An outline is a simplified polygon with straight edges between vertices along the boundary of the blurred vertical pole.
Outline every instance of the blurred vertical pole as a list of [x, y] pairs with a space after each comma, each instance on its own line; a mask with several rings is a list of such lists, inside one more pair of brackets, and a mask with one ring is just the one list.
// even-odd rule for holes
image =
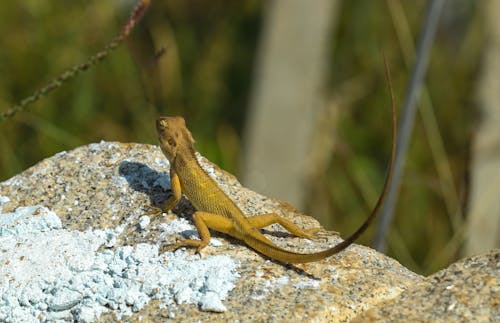
[[427, 68], [430, 52], [442, 9], [445, 0], [430, 0], [428, 3], [426, 17], [418, 44], [416, 62], [413, 69], [412, 76], [406, 95], [399, 127], [399, 136], [397, 144], [396, 159], [393, 178], [388, 195], [380, 216], [375, 238], [374, 247], [381, 252], [385, 252], [387, 247], [385, 238], [392, 219], [400, 188], [403, 172], [403, 168], [408, 147], [409, 140], [412, 132], [417, 104], [417, 100]]
[[500, 107], [500, 21], [497, 16], [500, 11], [500, 1], [491, 0], [486, 3], [486, 10], [485, 29], [487, 37], [485, 53], [477, 89], [480, 107], [481, 119], [474, 138], [472, 150], [470, 209], [469, 210], [465, 249], [465, 255], [475, 255], [500, 246], [500, 195], [499, 191], [500, 175]]
[[245, 185], [264, 194], [282, 199], [300, 208], [303, 201], [303, 184], [310, 147], [310, 143], [315, 119], [315, 110], [322, 101], [321, 90], [327, 68], [326, 54], [332, 25], [338, 5], [338, 1], [326, 0], [317, 0], [313, 2], [301, 0], [275, 0], [268, 3], [256, 67], [254, 85], [246, 127], [242, 178]]

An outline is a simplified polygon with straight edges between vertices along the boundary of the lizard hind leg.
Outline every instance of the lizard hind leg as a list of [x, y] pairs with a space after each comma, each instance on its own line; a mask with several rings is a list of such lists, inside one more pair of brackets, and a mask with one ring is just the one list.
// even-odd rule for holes
[[247, 219], [251, 224], [254, 228], [260, 229], [275, 223], [279, 224], [295, 236], [312, 240], [315, 238], [315, 234], [319, 232], [324, 232], [332, 234], [338, 235], [338, 233], [334, 231], [328, 231], [320, 227], [308, 229], [304, 229], [299, 227], [292, 222], [274, 213], [267, 213], [248, 217]]
[[184, 246], [196, 248], [198, 254], [203, 249], [209, 244], [211, 235], [210, 236], [209, 228], [219, 232], [225, 233], [231, 235], [233, 224], [230, 219], [224, 216], [219, 215], [200, 211], [198, 211], [193, 214], [193, 220], [198, 233], [201, 240], [188, 239], [182, 240], [176, 243], [172, 246], [167, 249], [175, 250]]

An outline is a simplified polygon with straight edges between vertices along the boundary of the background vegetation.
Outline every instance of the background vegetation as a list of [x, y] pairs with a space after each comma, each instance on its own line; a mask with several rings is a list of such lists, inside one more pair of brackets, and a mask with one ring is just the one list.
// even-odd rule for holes
[[[197, 147], [205, 156], [229, 171], [238, 174], [258, 46], [268, 2], [256, 0], [229, 1], [215, 0], [193, 0], [189, 1], [154, 1], [146, 16], [125, 44], [104, 61], [22, 112], [0, 124], [0, 180], [5, 180], [41, 160], [58, 152], [101, 140], [157, 144], [153, 120], [160, 115], [184, 115], [197, 141]], [[462, 240], [453, 238], [464, 224], [467, 212], [470, 147], [478, 111], [475, 104], [476, 82], [481, 65], [484, 31], [481, 22], [484, 12], [483, 2], [465, 1], [450, 2], [444, 11], [432, 51], [426, 83], [431, 110], [417, 118], [405, 169], [405, 177], [389, 239], [389, 254], [416, 272], [428, 275], [460, 257]], [[425, 1], [342, 1], [329, 41], [326, 96], [342, 101], [336, 124], [336, 141], [330, 165], [319, 188], [328, 198], [321, 223], [347, 235], [365, 218], [381, 186], [390, 143], [388, 102], [380, 50], [384, 50], [389, 58], [397, 101], [401, 105], [410, 75], [413, 58], [409, 56], [422, 24]], [[129, 1], [24, 1], [0, 1], [0, 111], [5, 110], [66, 69], [85, 60], [100, 49], [119, 31], [133, 4]], [[360, 242], [370, 245], [373, 238], [373, 228]], [[444, 150], [436, 153], [431, 145], [442, 140]]]

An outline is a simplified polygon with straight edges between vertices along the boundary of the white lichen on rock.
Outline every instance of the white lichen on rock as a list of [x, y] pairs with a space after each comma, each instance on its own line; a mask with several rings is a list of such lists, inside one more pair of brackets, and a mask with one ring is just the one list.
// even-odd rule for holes
[[216, 256], [203, 259], [187, 256], [183, 252], [159, 254], [158, 246], [144, 243], [133, 246], [125, 246], [112, 250], [98, 251], [102, 245], [112, 246], [116, 236], [124, 228], [102, 230], [70, 231], [62, 228], [61, 222], [55, 213], [42, 206], [19, 207], [15, 212], [0, 215], [0, 278], [0, 321], [25, 322], [44, 320], [71, 320], [85, 322], [95, 321], [102, 313], [112, 309], [118, 317], [140, 311], [151, 299], [158, 299], [167, 306], [175, 302], [197, 304], [202, 310], [215, 311], [225, 311], [222, 301], [233, 287], [237, 276], [235, 262], [226, 256]]

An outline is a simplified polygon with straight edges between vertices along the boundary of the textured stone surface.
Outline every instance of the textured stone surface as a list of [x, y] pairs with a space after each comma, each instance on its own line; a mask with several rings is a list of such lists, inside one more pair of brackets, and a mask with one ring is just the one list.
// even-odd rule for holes
[[[414, 284], [421, 281], [422, 277], [411, 272], [392, 259], [363, 246], [353, 245], [343, 252], [320, 262], [294, 266], [282, 264], [269, 260], [229, 237], [214, 232], [215, 240], [203, 251], [203, 258], [215, 255], [227, 255], [239, 262], [238, 270], [240, 278], [224, 302], [227, 311], [223, 313], [202, 312], [198, 306], [187, 304], [173, 304], [166, 307], [153, 300], [140, 311], [132, 315], [131, 320], [161, 321], [168, 318], [196, 320], [287, 321], [348, 321], [368, 309], [394, 298]], [[173, 213], [155, 217], [151, 216], [149, 224], [143, 216], [151, 212], [151, 208], [160, 205], [169, 195], [168, 163], [157, 147], [148, 145], [111, 143], [100, 143], [81, 147], [69, 152], [63, 152], [44, 160], [22, 173], [0, 184], [0, 195], [9, 197], [10, 201], [3, 205], [3, 212], [12, 211], [20, 206], [41, 205], [48, 207], [60, 217], [64, 228], [79, 230], [125, 227], [112, 248], [128, 245], [134, 246], [143, 242], [170, 245], [181, 236], [168, 234], [161, 230], [162, 225], [181, 216], [190, 219], [193, 209], [184, 198]], [[304, 228], [315, 227], [319, 225], [313, 218], [300, 214], [287, 204], [262, 196], [244, 188], [231, 176], [205, 161], [201, 163], [247, 214], [275, 212], [293, 221]], [[325, 249], [339, 242], [340, 238], [334, 235], [322, 235], [322, 239], [312, 241], [296, 238], [287, 233], [277, 224], [264, 231], [275, 243], [288, 249], [301, 252], [311, 252]], [[115, 318], [112, 314], [104, 314], [103, 320]]]
[[360, 315], [353, 321], [360, 322], [378, 321], [417, 322], [500, 322], [500, 249], [495, 249], [486, 254], [463, 259], [440, 271], [426, 278], [421, 282], [411, 287], [394, 300], [390, 300]]

